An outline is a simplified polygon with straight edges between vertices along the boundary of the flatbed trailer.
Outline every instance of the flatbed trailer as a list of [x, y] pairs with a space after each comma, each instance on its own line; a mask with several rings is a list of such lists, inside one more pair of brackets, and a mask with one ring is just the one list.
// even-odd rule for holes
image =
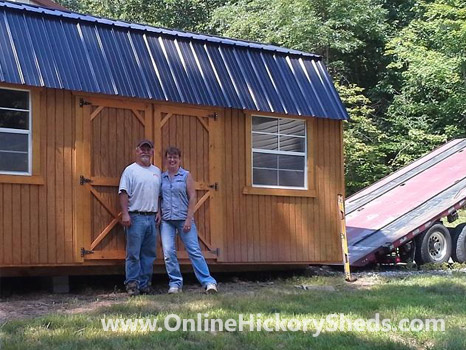
[[347, 198], [345, 203], [346, 211], [346, 227], [350, 266], [362, 266], [376, 262], [386, 262], [389, 254], [398, 262], [409, 255], [419, 263], [447, 261], [451, 255], [456, 259], [466, 257], [466, 228], [462, 225], [450, 230], [443, 226], [441, 219], [447, 217], [452, 222], [457, 216], [456, 210], [466, 206], [466, 139], [458, 139], [450, 142], [359, 192]]

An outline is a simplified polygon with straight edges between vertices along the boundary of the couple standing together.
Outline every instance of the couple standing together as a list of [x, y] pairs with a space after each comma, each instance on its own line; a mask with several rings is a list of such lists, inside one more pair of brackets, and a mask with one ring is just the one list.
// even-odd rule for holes
[[127, 292], [131, 296], [142, 294], [152, 294], [151, 284], [153, 269], [153, 264], [156, 257], [156, 223], [160, 225], [163, 251], [166, 269], [169, 279], [169, 294], [174, 294], [182, 291], [183, 281], [176, 253], [176, 231], [180, 235], [193, 267], [195, 275], [207, 293], [217, 293], [217, 282], [210, 274], [207, 264], [200, 250], [196, 226], [193, 218], [196, 201], [196, 196], [194, 179], [189, 172], [181, 167], [181, 152], [178, 148], [170, 147], [166, 150], [164, 156], [168, 170], [162, 174], [159, 168], [150, 163], [154, 153], [153, 143], [149, 140], [141, 140], [136, 147], [136, 162], [128, 166], [122, 174], [119, 187], [119, 194], [122, 213], [122, 223], [126, 228], [126, 261], [125, 266], [126, 278], [125, 283]]

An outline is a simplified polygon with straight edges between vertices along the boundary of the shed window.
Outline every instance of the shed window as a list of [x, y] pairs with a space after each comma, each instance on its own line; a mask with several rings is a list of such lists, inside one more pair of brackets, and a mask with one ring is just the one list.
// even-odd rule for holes
[[307, 145], [306, 124], [304, 120], [257, 116], [252, 116], [251, 138], [252, 140], [252, 187], [259, 187], [301, 189], [307, 189]]
[[31, 124], [30, 101], [30, 95], [28, 91], [16, 90], [0, 88], [0, 173], [5, 174], [22, 174], [27, 175], [31, 174]]

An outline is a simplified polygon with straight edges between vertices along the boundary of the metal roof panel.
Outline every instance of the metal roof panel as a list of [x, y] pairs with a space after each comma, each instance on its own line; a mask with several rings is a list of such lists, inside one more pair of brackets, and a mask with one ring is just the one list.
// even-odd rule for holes
[[[57, 63], [60, 69], [60, 73], [67, 85], [78, 87], [77, 91], [93, 91], [98, 89], [87, 61], [86, 51], [82, 43], [78, 30], [71, 26], [64, 25], [64, 21], [57, 22], [45, 21], [46, 26], [51, 27], [48, 32], [51, 43], [55, 48], [55, 54], [57, 58]], [[58, 40], [63, 37], [62, 43]]]
[[210, 60], [211, 64], [214, 68], [216, 74], [216, 78], [219, 85], [221, 85], [223, 93], [227, 96], [229, 102], [228, 107], [239, 108], [243, 108], [244, 105], [241, 99], [241, 97], [236, 90], [233, 80], [227, 67], [227, 63], [221, 54], [220, 46], [215, 45], [205, 45], [206, 51]]
[[203, 75], [204, 73], [201, 66], [197, 64], [199, 59], [198, 59], [189, 41], [181, 40], [176, 42], [180, 55], [183, 59], [184, 68], [188, 76], [187, 79], [191, 84], [193, 88], [193, 92], [196, 94], [196, 98], [199, 104], [210, 105], [215, 103], [215, 99], [212, 97], [212, 93], [209, 88]]
[[225, 62], [225, 65], [228, 75], [224, 77], [225, 79], [229, 78], [235, 91], [241, 102], [241, 106], [233, 106], [237, 108], [250, 109], [252, 110], [257, 109], [254, 99], [250, 92], [250, 86], [247, 81], [241, 70], [241, 66], [237, 60], [237, 56], [236, 51], [238, 48], [231, 46], [230, 47], [224, 46], [220, 46], [219, 51], [222, 61]]
[[0, 56], [0, 70], [2, 73], [2, 81], [20, 84], [24, 83], [23, 82], [22, 75], [22, 71], [16, 60], [17, 55], [14, 43], [11, 39], [11, 34], [10, 32], [6, 14], [0, 11], [0, 49], [2, 53]]
[[4, 82], [140, 98], [146, 98], [191, 104], [216, 106], [337, 119], [347, 119], [348, 115], [319, 56], [290, 49], [247, 41], [153, 27], [58, 10], [52, 10], [25, 4], [18, 4], [0, 0], [0, 48], [3, 54], [0, 58], [0, 80]]
[[334, 111], [335, 115], [347, 114], [347, 112], [341, 100], [341, 99], [336, 90], [332, 79], [325, 68], [322, 62], [313, 62], [314, 66], [317, 67], [316, 69], [325, 82], [327, 95], [331, 105]]
[[17, 65], [21, 70], [23, 74], [23, 80], [24, 84], [36, 86], [42, 86], [40, 76], [40, 71], [37, 70], [36, 61], [33, 56], [34, 54], [34, 50], [30, 48], [28, 39], [29, 35], [21, 14], [14, 13], [8, 19], [9, 28], [11, 35], [11, 42], [14, 42], [14, 46], [16, 50], [17, 58]]
[[124, 54], [124, 47], [125, 39], [121, 38], [115, 39], [115, 30], [103, 30], [98, 26], [96, 34], [99, 36], [99, 42], [102, 44], [101, 49], [107, 61], [107, 65], [113, 79], [113, 83], [117, 94], [127, 96], [137, 96], [134, 92], [134, 82], [132, 82], [127, 72], [131, 67], [131, 65], [126, 64], [122, 61]]
[[204, 82], [209, 93], [211, 103], [208, 104], [214, 105], [217, 103], [222, 106], [231, 107], [231, 103], [228, 98], [228, 95], [224, 92], [223, 87], [221, 83], [217, 78], [218, 73], [216, 72], [215, 67], [211, 64], [211, 59], [207, 53], [205, 45], [199, 42], [195, 42], [191, 41], [190, 44], [193, 53], [193, 57], [195, 60], [199, 68], [198, 68]]
[[190, 103], [200, 104], [197, 95], [192, 87], [193, 83], [188, 77], [184, 67], [182, 54], [181, 56], [177, 48], [177, 39], [173, 40], [169, 40], [163, 37], [158, 41], [160, 41], [172, 75], [176, 85], [181, 97], [181, 102], [187, 103], [192, 102]]
[[175, 81], [170, 67], [164, 51], [164, 48], [161, 43], [161, 37], [145, 36], [145, 40], [150, 52], [153, 65], [163, 89], [167, 101], [182, 102], [183, 98], [181, 95], [181, 92]]
[[136, 33], [128, 33], [129, 40], [133, 51], [133, 56], [136, 61], [139, 72], [143, 79], [145, 89], [149, 98], [153, 98], [159, 100], [167, 100], [167, 97], [163, 88], [157, 71], [154, 66], [150, 52], [148, 49], [147, 43], [143, 35]]
[[263, 55], [264, 60], [269, 71], [271, 75], [275, 85], [277, 89], [277, 92], [280, 96], [282, 102], [285, 109], [284, 113], [298, 115], [300, 115], [297, 104], [293, 98], [292, 94], [282, 73], [276, 59], [276, 55]]

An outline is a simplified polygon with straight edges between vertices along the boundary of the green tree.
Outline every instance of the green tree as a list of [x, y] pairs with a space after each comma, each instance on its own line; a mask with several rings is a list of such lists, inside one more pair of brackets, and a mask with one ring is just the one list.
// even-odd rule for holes
[[205, 31], [205, 24], [209, 21], [213, 9], [224, 4], [226, 0], [110, 0], [58, 0], [62, 5], [74, 11], [126, 21], [147, 24], [175, 29], [191, 31]]
[[387, 145], [392, 165], [398, 167], [416, 158], [449, 139], [466, 135], [466, 5], [463, 0], [437, 0], [433, 2], [421, 1], [417, 2], [415, 18], [395, 37], [387, 45], [387, 53], [393, 61], [387, 67], [390, 74], [390, 82], [384, 81], [386, 91], [393, 94], [393, 98], [381, 125], [391, 137]]
[[373, 121], [374, 110], [369, 99], [363, 95], [363, 89], [354, 85], [345, 86], [343, 85], [337, 85], [337, 89], [343, 102], [346, 106], [351, 118], [345, 125], [344, 132], [345, 158], [345, 174], [347, 195], [350, 195], [362, 188], [368, 186], [388, 173], [390, 169], [386, 164], [384, 146], [386, 142], [386, 135], [381, 132]]

